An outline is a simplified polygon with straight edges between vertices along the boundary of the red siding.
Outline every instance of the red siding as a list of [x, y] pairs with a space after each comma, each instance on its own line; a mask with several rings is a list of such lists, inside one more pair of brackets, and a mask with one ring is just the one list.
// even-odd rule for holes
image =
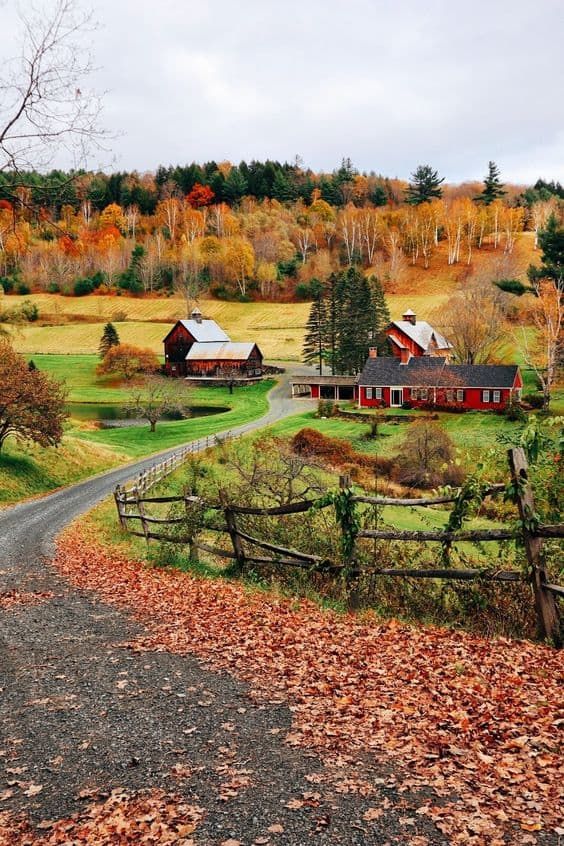
[[[411, 404], [413, 408], [426, 408], [433, 407], [472, 410], [502, 410], [510, 400], [511, 393], [510, 389], [500, 389], [500, 400], [496, 403], [492, 402], [494, 389], [487, 389], [490, 393], [490, 402], [483, 402], [483, 388], [464, 388], [464, 399], [461, 403], [456, 400], [456, 389], [454, 389], [454, 399], [450, 403], [447, 399], [447, 388], [439, 388], [435, 389], [428, 388], [428, 400], [417, 399], [411, 398], [411, 388], [403, 387], [403, 399]], [[382, 387], [382, 400], [366, 398], [366, 387], [361, 387], [360, 392], [360, 407], [390, 407], [391, 387]], [[520, 387], [521, 377], [515, 380], [515, 387]]]
[[165, 340], [165, 360], [167, 372], [173, 375], [182, 376], [186, 375], [186, 365], [185, 358], [191, 347], [194, 342], [194, 339], [190, 332], [179, 322], [171, 331]]
[[312, 399], [319, 399], [320, 393], [319, 386], [317, 385], [312, 385], [311, 388], [311, 395]]
[[[407, 347], [413, 356], [421, 356], [423, 352], [422, 348], [414, 341], [396, 327], [393, 327], [385, 331], [388, 337], [392, 336], [397, 338], [405, 347]], [[392, 342], [391, 347], [393, 355], [399, 358], [401, 353], [400, 349], [396, 344]]]

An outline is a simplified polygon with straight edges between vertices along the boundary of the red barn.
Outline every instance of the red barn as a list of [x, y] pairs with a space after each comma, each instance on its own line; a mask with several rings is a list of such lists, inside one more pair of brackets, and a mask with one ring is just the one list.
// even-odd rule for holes
[[518, 365], [450, 365], [446, 358], [430, 356], [416, 356], [403, 361], [395, 357], [378, 357], [375, 350], [372, 351], [358, 380], [356, 395], [359, 407], [401, 407], [405, 402], [414, 407], [437, 407], [446, 409], [485, 410], [502, 410], [511, 400], [520, 401], [523, 383]]
[[415, 312], [409, 309], [402, 316], [402, 321], [393, 321], [386, 331], [391, 347], [393, 355], [399, 358], [408, 356], [421, 356], [440, 357], [450, 359], [452, 352], [452, 346], [444, 336], [436, 330], [426, 321], [417, 320]]
[[212, 319], [204, 319], [200, 311], [196, 307], [188, 320], [179, 320], [164, 338], [165, 362], [166, 371], [172, 376], [202, 378], [260, 378], [263, 372], [263, 356], [256, 343], [233, 343], [225, 332]]

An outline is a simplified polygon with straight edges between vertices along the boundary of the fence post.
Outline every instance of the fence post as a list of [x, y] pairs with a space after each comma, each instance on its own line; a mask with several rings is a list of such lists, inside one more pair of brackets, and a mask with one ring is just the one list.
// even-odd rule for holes
[[137, 509], [141, 520], [142, 529], [146, 540], [149, 544], [148, 529], [148, 524], [146, 523], [145, 516], [144, 504], [140, 500], [139, 490], [136, 486], [133, 491], [135, 497], [135, 501], [137, 505]]
[[237, 568], [241, 571], [243, 567], [245, 559], [243, 544], [238, 534], [235, 516], [234, 512], [227, 506], [224, 507], [224, 513], [227, 527], [231, 540], [236, 558]]
[[[355, 564], [355, 552], [353, 547], [350, 562], [345, 562], [345, 566], [344, 570], [347, 583], [347, 609], [352, 612], [356, 610], [360, 607], [360, 594], [359, 575], [356, 574], [352, 575], [348, 572], [350, 567], [356, 569]], [[343, 491], [351, 488], [352, 482], [350, 474], [339, 475], [339, 488]]]
[[122, 508], [122, 502], [120, 498], [122, 493], [119, 485], [117, 485], [114, 491], [114, 498], [116, 505], [118, 516], [122, 530], [127, 528], [126, 524], [127, 522], [124, 518]]
[[528, 462], [523, 448], [519, 447], [508, 450], [510, 470], [515, 487], [520, 518], [523, 522], [523, 536], [527, 558], [530, 568], [530, 578], [534, 595], [538, 629], [539, 636], [543, 639], [550, 639], [558, 646], [562, 646], [561, 626], [559, 612], [554, 596], [544, 587], [547, 582], [546, 573], [542, 559], [542, 538], [536, 536], [529, 531], [527, 524], [535, 515], [534, 498], [528, 475]]

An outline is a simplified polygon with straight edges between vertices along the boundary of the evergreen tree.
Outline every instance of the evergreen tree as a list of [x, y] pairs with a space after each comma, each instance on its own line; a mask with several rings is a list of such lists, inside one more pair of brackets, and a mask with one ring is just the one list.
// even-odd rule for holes
[[133, 293], [139, 293], [143, 290], [143, 286], [140, 274], [140, 267], [145, 251], [142, 245], [137, 244], [132, 251], [129, 265], [126, 271], [120, 274], [118, 286]]
[[271, 196], [275, 199], [281, 202], [291, 201], [296, 198], [296, 192], [294, 187], [282, 170], [277, 170], [274, 176]]
[[333, 374], [355, 374], [361, 370], [367, 358], [369, 348], [374, 342], [378, 329], [377, 321], [369, 283], [362, 271], [355, 267], [351, 267], [330, 279], [327, 300], [327, 356], [331, 363]]
[[552, 279], [557, 284], [562, 285], [564, 278], [564, 227], [560, 226], [555, 215], [551, 214], [544, 229], [539, 234], [539, 245], [542, 251], [542, 260], [540, 266], [529, 265], [527, 274], [530, 281], [534, 282], [540, 279]]
[[119, 335], [114, 325], [110, 322], [105, 325], [100, 341], [98, 350], [101, 359], [103, 359], [108, 351], [112, 346], [118, 346], [120, 343]]
[[322, 375], [323, 362], [326, 356], [328, 339], [327, 324], [327, 305], [322, 284], [317, 280], [312, 280], [311, 286], [314, 292], [314, 298], [310, 310], [303, 347], [303, 361], [307, 364], [316, 364], [319, 370], [320, 375]]
[[247, 192], [247, 182], [243, 175], [238, 167], [233, 167], [223, 185], [223, 192], [225, 199], [231, 202], [236, 202], [242, 198]]
[[375, 323], [376, 329], [373, 341], [373, 346], [376, 346], [379, 355], [390, 355], [390, 349], [387, 337], [385, 331], [391, 322], [391, 318], [383, 287], [380, 281], [375, 275], [369, 279], [373, 305], [375, 313]]
[[424, 202], [429, 202], [434, 198], [439, 198], [443, 195], [440, 186], [445, 179], [439, 177], [438, 172], [429, 165], [420, 165], [411, 176], [411, 180], [406, 195], [406, 202], [413, 205], [418, 205]]
[[489, 160], [488, 169], [488, 174], [484, 180], [484, 188], [482, 192], [475, 201], [488, 205], [504, 196], [507, 192], [505, 191], [500, 179], [500, 172], [495, 162]]

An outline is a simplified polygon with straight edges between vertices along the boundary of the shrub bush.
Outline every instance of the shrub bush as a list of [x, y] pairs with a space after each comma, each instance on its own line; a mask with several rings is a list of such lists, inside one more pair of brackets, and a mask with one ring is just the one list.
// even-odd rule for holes
[[47, 293], [55, 294], [60, 292], [60, 286], [58, 283], [54, 282], [49, 282], [46, 289]]
[[87, 295], [92, 293], [94, 289], [94, 286], [91, 280], [87, 278], [83, 278], [75, 281], [73, 288], [74, 295], [78, 297]]
[[522, 397], [523, 402], [532, 408], [539, 409], [543, 407], [543, 397], [541, 394], [533, 393], [528, 393]]
[[20, 282], [16, 287], [16, 291], [18, 295], [27, 295], [31, 293], [31, 290], [29, 286], [25, 283]]

